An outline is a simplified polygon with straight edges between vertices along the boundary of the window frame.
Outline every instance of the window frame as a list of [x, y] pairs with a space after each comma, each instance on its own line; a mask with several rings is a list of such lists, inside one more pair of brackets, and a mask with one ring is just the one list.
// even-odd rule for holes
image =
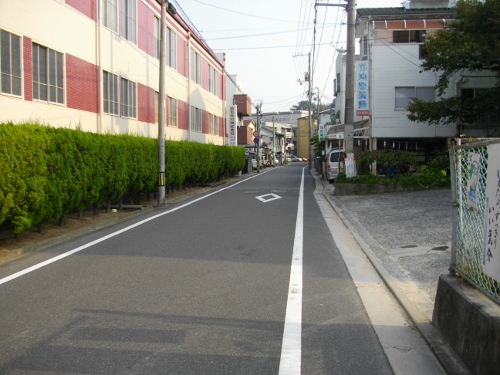
[[[425, 95], [419, 95], [418, 91], [420, 90], [431, 89], [434, 91], [434, 97], [432, 101], [433, 103], [435, 100], [435, 87], [433, 86], [396, 86], [395, 89], [395, 105], [394, 109], [397, 110], [406, 110], [408, 106], [410, 98], [415, 97], [419, 99], [425, 99]], [[409, 92], [412, 91], [412, 95], [405, 95], [406, 99], [406, 105], [403, 107], [398, 107], [398, 98], [401, 103], [403, 97], [397, 98], [398, 93], [397, 92], [398, 90], [405, 89]]]
[[178, 127], [178, 106], [177, 99], [176, 99], [172, 97], [168, 97], [168, 126], [174, 127]]
[[119, 27], [120, 31], [120, 36], [129, 41], [137, 45], [137, 17], [136, 0], [120, 0], [120, 7], [119, 11], [120, 17], [120, 23]]
[[218, 96], [219, 92], [219, 87], [218, 72], [214, 66], [210, 65], [209, 66], [209, 91], [213, 94], [217, 96]]
[[[103, 71], [103, 112], [108, 114], [113, 115], [119, 116], [120, 112], [120, 107], [118, 83], [118, 75], [105, 71]], [[112, 111], [110, 111], [110, 105], [112, 105]], [[110, 78], [112, 79], [110, 85]]]
[[190, 113], [190, 130], [193, 131], [200, 133], [202, 132], [202, 116], [201, 109], [198, 108], [194, 106], [191, 106]]
[[118, 11], [118, 0], [102, 0], [102, 21], [104, 26], [109, 29], [116, 33], [118, 32], [118, 17], [117, 19]]
[[174, 69], [177, 69], [177, 34], [171, 29], [167, 27], [167, 47], [166, 47], [168, 52], [167, 55], [167, 65]]
[[[17, 35], [4, 30], [0, 28], [0, 93], [21, 97], [22, 95], [22, 54], [21, 37]], [[8, 52], [7, 54], [4, 42], [4, 36], [8, 36]], [[13, 41], [15, 36], [17, 43], [17, 51], [14, 51]]]
[[137, 118], [137, 87], [136, 83], [127, 79], [123, 77], [120, 77], [120, 116], [128, 118]]
[[[64, 105], [65, 103], [64, 55], [62, 53], [37, 43], [33, 42], [32, 47], [32, 96], [34, 100], [55, 104]], [[45, 51], [42, 57], [40, 51]]]
[[421, 43], [425, 43], [426, 29], [421, 29], [419, 30], [393, 30], [393, 44], [405, 44], [414, 43], [418, 44]]
[[190, 72], [189, 70], [191, 80], [198, 84], [201, 84], [201, 55], [197, 52], [191, 46], [190, 55]]
[[219, 123], [219, 119], [216, 115], [209, 113], [209, 134], [214, 135], [219, 135], [219, 129], [218, 125]]

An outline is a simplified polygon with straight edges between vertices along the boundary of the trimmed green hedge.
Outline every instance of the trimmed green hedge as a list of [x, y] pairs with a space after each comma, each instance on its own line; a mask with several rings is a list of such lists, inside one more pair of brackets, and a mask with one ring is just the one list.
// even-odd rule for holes
[[[61, 219], [64, 214], [78, 212], [91, 205], [98, 205], [107, 201], [116, 201], [126, 193], [137, 195], [155, 192], [157, 188], [158, 168], [158, 143], [156, 139], [127, 135], [103, 135], [75, 130], [42, 126], [35, 124], [7, 124], [0, 124], [0, 226], [9, 228], [12, 234], [18, 234], [49, 219]], [[220, 146], [183, 141], [166, 141], [165, 149], [166, 161], [166, 186], [179, 186], [186, 183], [193, 184], [206, 183], [240, 171], [245, 164], [245, 149], [240, 147]]]

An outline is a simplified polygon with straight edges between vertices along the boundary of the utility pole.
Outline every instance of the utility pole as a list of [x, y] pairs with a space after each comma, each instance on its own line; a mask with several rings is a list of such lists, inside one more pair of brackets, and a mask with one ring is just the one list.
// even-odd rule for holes
[[354, 124], [354, 85], [355, 63], [355, 33], [356, 11], [356, 0], [348, 0], [347, 10], [348, 16], [347, 44], [346, 67], [346, 79], [345, 102], [344, 132], [345, 146], [345, 152], [348, 154], [354, 152], [353, 132]]
[[257, 135], [258, 139], [257, 148], [257, 173], [260, 173], [260, 137], [261, 139], [260, 130], [260, 117], [262, 102], [261, 102], [256, 106], [257, 114]]
[[311, 67], [311, 54], [309, 51], [308, 58], [308, 72], [309, 70], [308, 76], [309, 88], [308, 92], [309, 100], [309, 107], [308, 130], [308, 167], [310, 171], [312, 168], [312, 152], [311, 141], [310, 143], [312, 136], [312, 95], [313, 85], [312, 87], [313, 81]]
[[158, 208], [164, 206], [165, 196], [165, 118], [166, 109], [165, 102], [165, 78], [166, 56], [166, 8], [168, 1], [166, 0], [161, 0], [161, 15], [160, 56], [159, 79], [159, 102], [158, 135], [158, 152], [159, 166], [158, 183], [157, 204]]
[[275, 127], [275, 117], [273, 113], [273, 158], [272, 163], [273, 167], [275, 167], [276, 155], [275, 157], [276, 152], [275, 141], [276, 136]]
[[[312, 150], [310, 142], [312, 135], [312, 121], [311, 117], [312, 103], [312, 85], [313, 83], [311, 65], [311, 54], [309, 51], [308, 56], [308, 72], [306, 72], [306, 76], [304, 80], [308, 82], [308, 101], [309, 105], [308, 128], [308, 138], [309, 136], [308, 145], [308, 168], [311, 169], [311, 156]], [[300, 55], [296, 55], [293, 57], [300, 56], [305, 56], [305, 54]], [[302, 84], [302, 80], [298, 80], [299, 83]]]
[[348, 5], [336, 4], [316, 3], [315, 6], [333, 6], [342, 7], [347, 10], [348, 16], [347, 44], [346, 65], [346, 82], [345, 99], [344, 122], [344, 135], [345, 149], [346, 153], [353, 153], [354, 145], [353, 141], [354, 111], [354, 85], [355, 63], [355, 33], [356, 11], [356, 0], [344, 0]]

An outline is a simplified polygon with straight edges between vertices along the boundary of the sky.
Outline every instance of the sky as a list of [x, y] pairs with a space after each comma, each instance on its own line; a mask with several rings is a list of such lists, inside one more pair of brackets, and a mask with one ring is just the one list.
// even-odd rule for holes
[[[253, 105], [262, 102], [262, 112], [278, 112], [289, 111], [292, 106], [307, 99], [308, 82], [304, 82], [305, 74], [308, 70], [308, 56], [311, 54], [314, 99], [319, 94], [321, 103], [328, 104], [333, 101], [333, 81], [336, 73], [334, 63], [339, 49], [346, 48], [347, 13], [343, 8], [331, 6], [318, 6], [315, 13], [314, 3], [348, 4], [341, 0], [255, 0], [251, 1], [233, 0], [170, 0], [181, 15], [185, 14], [190, 22], [202, 36], [215, 53], [225, 53], [227, 74], [238, 76], [243, 92], [250, 97]], [[380, 7], [401, 7], [402, 0], [357, 0], [357, 8]], [[316, 19], [316, 32], [314, 37], [314, 19]]]

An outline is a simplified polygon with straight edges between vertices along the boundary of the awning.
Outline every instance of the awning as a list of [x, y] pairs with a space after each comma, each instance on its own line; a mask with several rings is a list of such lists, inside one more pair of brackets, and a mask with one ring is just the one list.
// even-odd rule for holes
[[[364, 126], [371, 120], [367, 119], [363, 120], [357, 121], [353, 123], [353, 138], [360, 139], [358, 138], [364, 139], [368, 139], [370, 136], [370, 132], [371, 126]], [[344, 139], [344, 128], [345, 124], [337, 124], [333, 125], [330, 125], [325, 137], [325, 138], [329, 140]]]
[[444, 24], [448, 24], [454, 20], [447, 19], [411, 19], [409, 20], [376, 20], [372, 21], [372, 28], [376, 30], [382, 29], [385, 30], [398, 30], [415, 29], [419, 30], [432, 29], [440, 29], [444, 28]]

